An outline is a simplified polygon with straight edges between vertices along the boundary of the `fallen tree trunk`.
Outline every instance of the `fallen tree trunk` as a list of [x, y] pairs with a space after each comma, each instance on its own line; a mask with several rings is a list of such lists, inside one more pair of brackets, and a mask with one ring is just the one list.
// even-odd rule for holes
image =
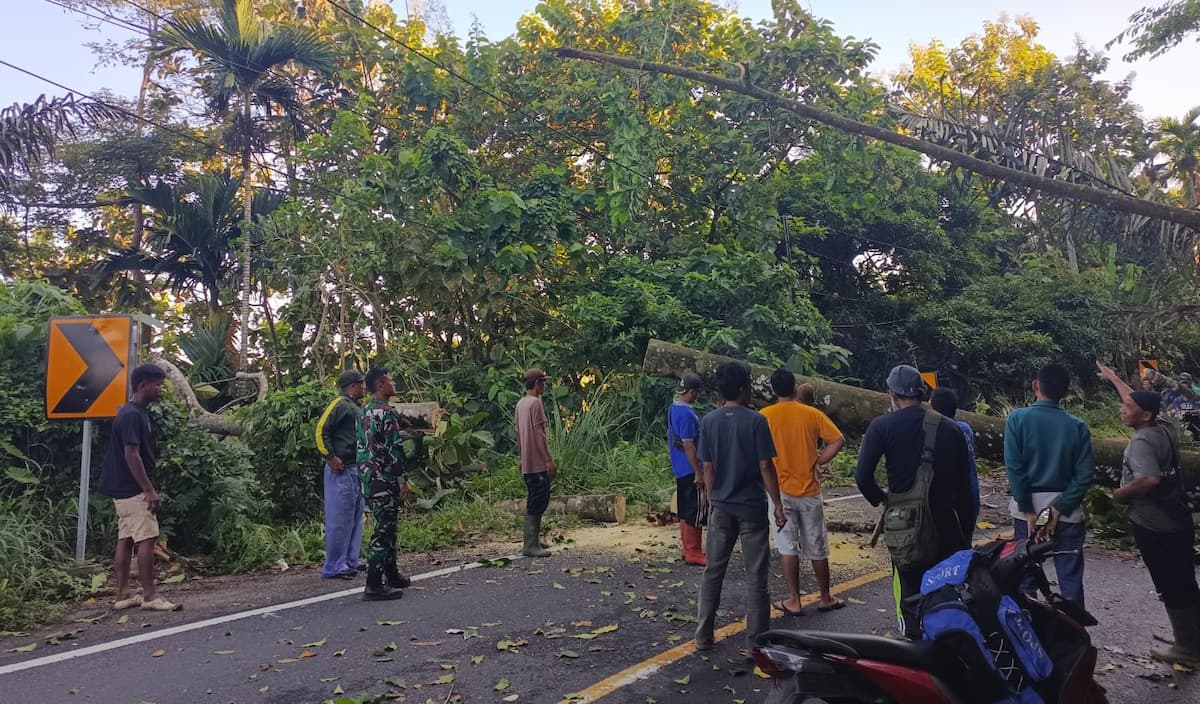
[[[240, 436], [243, 432], [242, 425], [230, 417], [222, 414], [213, 413], [204, 408], [196, 398], [195, 393], [186, 377], [176, 365], [162, 358], [152, 359], [153, 364], [163, 370], [176, 392], [187, 408], [190, 422], [197, 427], [214, 434], [228, 436]], [[266, 396], [268, 387], [266, 375], [261, 372], [237, 372], [236, 377], [240, 379], [252, 380], [259, 386], [255, 402], [261, 402]]]
[[[816, 405], [844, 430], [862, 431], [871, 420], [889, 411], [891, 402], [888, 394], [846, 385], [814, 377], [797, 376], [797, 383], [809, 383], [816, 391]], [[647, 373], [676, 378], [687, 372], [697, 372], [711, 387], [715, 381], [715, 372], [718, 365], [734, 359], [652, 339], [648, 345], [643, 367]], [[1006, 419], [960, 411], [955, 418], [967, 422], [975, 432], [976, 455], [1003, 462], [1003, 433]], [[1093, 438], [1093, 452], [1097, 469], [1097, 479], [1101, 484], [1114, 485], [1119, 482], [1122, 457], [1127, 440], [1111, 438]], [[758, 365], [751, 365], [753, 398], [761, 404], [775, 400], [768, 380], [773, 369]], [[1187, 452], [1182, 455], [1182, 466], [1187, 471], [1200, 473], [1200, 453]]]
[[[575, 515], [583, 519], [608, 523], [623, 523], [626, 515], [626, 500], [624, 494], [559, 496], [551, 498], [546, 513]], [[517, 499], [503, 502], [502, 506], [507, 512], [524, 514], [526, 505], [524, 500]]]

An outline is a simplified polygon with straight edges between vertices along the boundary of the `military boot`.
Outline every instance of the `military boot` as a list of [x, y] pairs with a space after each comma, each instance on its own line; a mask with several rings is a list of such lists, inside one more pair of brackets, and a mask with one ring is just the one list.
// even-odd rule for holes
[[385, 582], [387, 586], [398, 589], [406, 588], [411, 585], [411, 579], [407, 576], [399, 572], [397, 565], [393, 562], [384, 566], [384, 572]]
[[366, 585], [363, 592], [363, 600], [370, 601], [400, 599], [403, 595], [403, 591], [384, 584], [383, 580], [384, 576], [382, 570], [373, 566], [369, 566], [367, 576]]
[[525, 515], [524, 530], [524, 537], [522, 554], [527, 557], [548, 557], [551, 553], [542, 547], [539, 542], [542, 517], [529, 515]]

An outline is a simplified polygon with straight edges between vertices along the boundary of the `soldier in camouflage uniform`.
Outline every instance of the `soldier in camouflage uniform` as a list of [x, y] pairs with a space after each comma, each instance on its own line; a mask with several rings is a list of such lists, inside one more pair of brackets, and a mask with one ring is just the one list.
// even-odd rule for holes
[[400, 598], [412, 581], [399, 572], [396, 561], [397, 513], [401, 503], [412, 496], [405, 477], [406, 462], [402, 419], [388, 401], [395, 392], [395, 385], [388, 369], [377, 367], [370, 370], [365, 377], [366, 388], [371, 397], [365, 408], [359, 434], [358, 452], [363, 492], [373, 518], [374, 525], [367, 555], [367, 582], [363, 596], [364, 600], [387, 600]]

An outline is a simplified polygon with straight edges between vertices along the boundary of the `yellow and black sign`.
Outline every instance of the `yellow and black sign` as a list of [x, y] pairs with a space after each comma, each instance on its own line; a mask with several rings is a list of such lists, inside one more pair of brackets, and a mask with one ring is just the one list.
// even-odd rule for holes
[[937, 379], [937, 371], [927, 371], [925, 372], [920, 372], [922, 378], [927, 385], [932, 389], [938, 388]]
[[46, 383], [46, 414], [49, 419], [74, 420], [110, 418], [115, 416], [119, 407], [127, 401], [130, 369], [134, 354], [133, 323], [130, 317], [69, 317], [50, 320]]

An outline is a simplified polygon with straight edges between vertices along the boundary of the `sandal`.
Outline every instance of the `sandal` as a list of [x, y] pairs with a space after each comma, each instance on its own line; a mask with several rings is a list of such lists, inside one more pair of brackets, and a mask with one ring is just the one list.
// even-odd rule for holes
[[133, 596], [115, 601], [113, 605], [113, 610], [124, 610], [137, 607], [142, 605], [142, 597], [139, 595], [133, 595]]
[[782, 612], [785, 616], [799, 617], [805, 615], [802, 609], [793, 611], [787, 608], [784, 600], [781, 600], [772, 604], [772, 607]]
[[141, 604], [141, 608], [145, 610], [165, 612], [172, 612], [180, 609], [180, 606], [167, 600], [163, 596], [159, 596], [152, 600]]
[[846, 602], [835, 597], [833, 604], [818, 604], [817, 609], [820, 612], [828, 612], [844, 608], [846, 606]]

